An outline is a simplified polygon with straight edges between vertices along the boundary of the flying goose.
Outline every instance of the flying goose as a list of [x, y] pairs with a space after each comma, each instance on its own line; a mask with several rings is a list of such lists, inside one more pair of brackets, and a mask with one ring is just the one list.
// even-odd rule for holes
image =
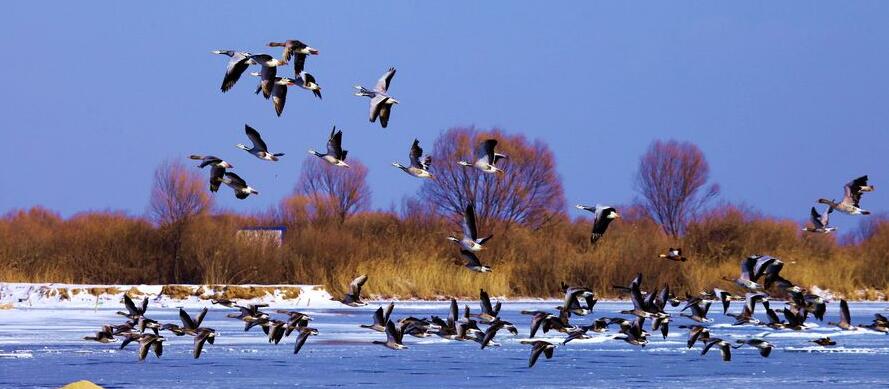
[[706, 302], [703, 307], [698, 303], [685, 306], [691, 308], [691, 314], [682, 313], [679, 315], [688, 318], [692, 320], [700, 323], [704, 323], [714, 321], [711, 319], [707, 318], [707, 314], [711, 305], [711, 302]]
[[247, 185], [246, 181], [236, 174], [232, 172], [225, 172], [221, 180], [221, 182], [232, 188], [235, 194], [236, 198], [243, 200], [247, 198], [251, 194], [259, 195], [258, 191], [248, 185]]
[[829, 227], [829, 214], [833, 212], [834, 208], [829, 205], [823, 214], [819, 214], [815, 207], [812, 207], [810, 213], [810, 220], [813, 226], [811, 227], [805, 227], [801, 230], [808, 232], [821, 233], [827, 234], [836, 231], [837, 227]]
[[371, 329], [375, 331], [381, 332], [385, 332], [386, 323], [389, 321], [392, 312], [394, 308], [394, 303], [390, 302], [384, 311], [383, 307], [379, 307], [375, 312], [373, 317], [374, 323], [370, 325], [360, 325], [361, 328], [366, 328]]
[[596, 204], [594, 207], [582, 205], [576, 205], [576, 208], [594, 213], [594, 217], [592, 231], [590, 238], [591, 244], [595, 244], [605, 233], [611, 221], [621, 217], [615, 208], [606, 205]]
[[477, 252], [482, 250], [484, 243], [493, 237], [493, 234], [479, 239], [477, 229], [475, 212], [474, 211], [474, 206], [471, 202], [467, 206], [463, 216], [464, 219], [462, 224], [463, 230], [463, 236], [461, 240], [450, 234], [447, 239], [455, 242], [461, 246], [462, 250]]
[[316, 156], [335, 166], [344, 167], [350, 167], [345, 161], [348, 150], [342, 150], [342, 131], [337, 131], [335, 126], [333, 126], [327, 144], [327, 154], [321, 154], [313, 149], [309, 149], [308, 153]]
[[691, 348], [699, 341], [706, 343], [710, 338], [710, 334], [709, 329], [703, 326], [699, 325], [694, 325], [690, 326], [680, 326], [680, 328], [689, 328], [689, 334], [687, 342], [687, 348]]
[[420, 338], [423, 338], [432, 336], [434, 332], [440, 330], [439, 326], [424, 318], [418, 318], [410, 316], [398, 320], [398, 328], [402, 334], [405, 334]]
[[168, 331], [172, 333], [177, 336], [182, 336], [186, 335], [186, 333], [183, 329], [182, 327], [173, 323], [166, 323], [161, 326], [160, 330], [164, 331]]
[[232, 318], [238, 319], [244, 321], [250, 321], [256, 319], [268, 319], [269, 315], [266, 313], [261, 311], [260, 308], [267, 307], [269, 304], [247, 304], [243, 306], [239, 305], [234, 305], [239, 311], [239, 313], [228, 314], [227, 317]]
[[800, 309], [794, 312], [787, 308], [783, 308], [783, 315], [787, 321], [783, 325], [783, 329], [790, 329], [795, 331], [799, 331], [805, 329], [806, 311], [802, 309]]
[[215, 330], [208, 328], [198, 328], [195, 333], [193, 352], [193, 357], [196, 359], [200, 357], [204, 344], [207, 343], [213, 344], [215, 340], [217, 334]]
[[[597, 300], [593, 291], [585, 287], [569, 287], [565, 286], [565, 295], [563, 305], [556, 308], [561, 311], [566, 311], [569, 315], [573, 313], [579, 316], [585, 316], [591, 313], [594, 305], [596, 304]], [[581, 299], [586, 303], [586, 307], [583, 307], [580, 303]]]
[[688, 259], [682, 255], [681, 248], [674, 248], [670, 247], [666, 254], [660, 254], [659, 257], [667, 260], [684, 262]]
[[723, 277], [724, 280], [733, 282], [743, 288], [753, 291], [760, 291], [765, 287], [756, 281], [765, 273], [767, 268], [776, 260], [774, 257], [766, 256], [751, 256], [742, 260], [740, 264], [740, 273], [739, 277], [735, 279]]
[[150, 349], [154, 348], [153, 349], [156, 357], [160, 358], [163, 352], [163, 343], [166, 339], [162, 336], [150, 334], [143, 334], [139, 339], [140, 348], [138, 354], [138, 360], [141, 361], [145, 359]]
[[203, 320], [208, 311], [208, 308], [204, 307], [201, 311], [196, 317], [192, 318], [184, 309], [180, 308], [179, 312], [179, 316], [182, 323], [182, 327], [181, 328], [182, 332], [189, 335], [196, 336]]
[[298, 40], [287, 40], [283, 42], [269, 42], [267, 46], [270, 47], [283, 47], [282, 58], [286, 61], [291, 61], [294, 55], [297, 59], [293, 62], [294, 68], [294, 74], [300, 74], [304, 69], [305, 60], [308, 55], [318, 55], [319, 51]]
[[334, 298], [330, 299], [334, 301], [339, 301], [344, 304], [353, 307], [367, 306], [367, 303], [362, 301], [360, 295], [362, 287], [366, 283], [368, 279], [368, 275], [361, 275], [353, 280], [349, 285], [350, 289], [348, 293], [344, 294], [344, 296], [341, 300], [337, 300]]
[[357, 92], [355, 92], [355, 96], [363, 96], [371, 98], [369, 112], [369, 118], [370, 122], [375, 122], [378, 116], [379, 117], [382, 128], [386, 128], [388, 124], [391, 109], [394, 104], [400, 103], [388, 94], [388, 90], [391, 81], [396, 71], [395, 67], [390, 67], [388, 71], [378, 80], [376, 85], [372, 91], [367, 89], [360, 85], [356, 85]]
[[309, 321], [313, 320], [313, 318], [307, 314], [300, 312], [296, 311], [284, 310], [276, 310], [276, 313], [284, 314], [288, 316], [287, 325], [285, 336], [289, 336], [294, 330], [301, 329], [308, 326]]
[[738, 348], [741, 346], [732, 346], [732, 344], [726, 341], [719, 338], [710, 338], [707, 342], [702, 351], [700, 355], [705, 355], [714, 345], [719, 347], [723, 361], [731, 361], [731, 348]]
[[532, 347], [528, 367], [530, 368], [534, 366], [540, 355], [542, 352], [545, 356], [547, 360], [552, 358], [555, 347], [553, 344], [545, 341], [539, 341], [541, 340], [533, 341], [524, 340], [519, 343], [533, 346]]
[[845, 299], [840, 299], [840, 314], [839, 316], [840, 320], [838, 323], [828, 322], [828, 325], [834, 325], [844, 330], [857, 330], [858, 328], [850, 323], [852, 322], [848, 304]]
[[765, 325], [773, 329], [786, 329], [786, 323], [779, 318], [776, 312], [773, 309], [767, 308], [765, 309], [769, 322]]
[[[634, 306], [633, 310], [625, 311], [621, 311], [621, 313], [634, 315], [641, 318], [667, 318], [669, 315], [663, 312], [653, 303], [656, 296], [654, 294], [650, 294], [648, 299], [644, 298], [640, 289], [640, 284], [635, 281], [630, 286], [630, 296]], [[641, 283], [641, 278], [637, 274], [637, 278]]]
[[606, 318], [601, 318], [594, 320], [592, 324], [578, 327], [576, 330], [568, 332], [568, 337], [564, 339], [562, 345], [564, 345], [573, 340], [582, 339], [589, 339], [590, 337], [587, 332], [591, 331], [601, 333], [606, 331], [609, 324]]
[[294, 351], [293, 354], [297, 354], [305, 343], [309, 336], [318, 335], [318, 330], [314, 328], [305, 327], [300, 329], [299, 334], [297, 337], [294, 347]]
[[285, 60], [275, 58], [267, 54], [258, 54], [250, 56], [250, 63], [261, 65], [261, 71], [259, 75], [261, 79], [260, 84], [260, 88], [264, 97], [267, 99], [271, 97], [273, 85], [276, 83], [277, 69], [278, 66], [287, 65]]
[[230, 90], [239, 79], [243, 73], [252, 63], [251, 59], [252, 54], [248, 52], [244, 52], [228, 50], [215, 50], [211, 52], [215, 54], [225, 55], [230, 57], [221, 87], [221, 91], [224, 93]]
[[639, 316], [631, 323], [625, 322], [620, 322], [621, 327], [620, 334], [614, 338], [622, 340], [629, 344], [644, 347], [648, 344], [647, 336], [648, 336], [647, 332], [643, 329], [645, 317]]
[[210, 155], [205, 156], [199, 155], [190, 155], [189, 158], [194, 160], [198, 160], [203, 161], [197, 167], [202, 169], [207, 166], [216, 167], [226, 168], [230, 169], [234, 167], [229, 162], [225, 161], [218, 157]]
[[[274, 77], [267, 85], [271, 85], [270, 96], [277, 116], [280, 117], [286, 104], [288, 87], [295, 85], [307, 90], [312, 91], [316, 97], [321, 98], [321, 88], [317, 83], [312, 75], [307, 73], [303, 73], [294, 78], [282, 77]], [[261, 81], [254, 92], [258, 94], [263, 91], [265, 84]], [[252, 72], [250, 75], [262, 77], [262, 73]]]
[[278, 161], [280, 157], [284, 155], [284, 153], [270, 153], [266, 144], [261, 137], [258, 131], [247, 124], [245, 124], [245, 133], [252, 143], [252, 147], [249, 147], [243, 144], [237, 144], [236, 147], [246, 151], [251, 154], [260, 159], [268, 161]]
[[419, 178], [431, 178], [433, 177], [429, 170], [431, 163], [431, 156], [427, 155], [421, 162], [423, 155], [423, 150], [419, 145], [419, 140], [414, 138], [409, 155], [410, 165], [406, 166], [402, 165], [398, 162], [392, 162], [393, 166], [402, 170], [409, 175]]
[[139, 341], [144, 334], [137, 332], [124, 332], [118, 335], [122, 338], [121, 346], [120, 344], [119, 349], [122, 350], [130, 343], [134, 341]]
[[492, 272], [492, 269], [488, 266], [482, 264], [476, 254], [469, 250], [461, 249], [460, 253], [463, 259], [467, 261], [465, 267], [475, 272], [484, 273], [488, 272]]
[[530, 329], [529, 334], [529, 338], [534, 338], [534, 337], [541, 326], [547, 319], [555, 318], [555, 316], [547, 312], [539, 311], [530, 311], [524, 310], [520, 312], [522, 314], [531, 316]]
[[499, 314], [501, 307], [501, 303], [498, 301], [496, 305], [492, 306], [488, 293], [484, 289], [480, 289], [480, 303], [481, 313], [474, 316], [479, 318], [483, 323], [493, 323], [499, 319]]
[[124, 304], [127, 311], [126, 313], [118, 311], [116, 314], [124, 316], [132, 320], [138, 320], [144, 315], [147, 310], [148, 302], [148, 297], [144, 298], [140, 306], [136, 306], [132, 299], [126, 294], [124, 294], [123, 297]]
[[494, 152], [498, 141], [495, 139], [488, 139], [483, 141], [477, 146], [476, 151], [477, 160], [473, 163], [465, 161], [459, 161], [458, 164], [464, 167], [474, 167], [485, 173], [503, 173], [505, 172], [496, 165], [498, 161], [509, 158], [505, 155]]
[[852, 215], [870, 215], [869, 211], [861, 209], [859, 203], [863, 192], [870, 192], [874, 190], [874, 186], [867, 184], [868, 176], [866, 175], [857, 178], [851, 181], [844, 186], [844, 196], [841, 202], [838, 203], [834, 200], [830, 200], [823, 198], [819, 199], [818, 202], [827, 205], [831, 208]]
[[397, 329], [392, 321], [386, 322], [386, 330], [387, 340], [386, 342], [378, 341], [373, 341], [373, 344], [378, 344], [394, 350], [399, 350], [409, 348], [403, 344], [403, 333]]
[[735, 342], [740, 345], [744, 345], [745, 344], [758, 349], [761, 356], [768, 358], [774, 346], [766, 340], [759, 338], [750, 338], [752, 339], [738, 340]]
[[481, 344], [481, 349], [483, 349], [490, 344], [496, 335], [497, 332], [502, 329], [506, 329], [514, 336], [518, 334], [517, 328], [509, 322], [501, 320], [498, 318], [491, 322], [489, 327], [486, 329], [484, 337]]
[[113, 331], [111, 326], [107, 325], [103, 325], [102, 329], [103, 330], [96, 332], [95, 336], [87, 336], [82, 339], [87, 340], [95, 341], [101, 343], [108, 343], [116, 341], [113, 336]]
[[146, 329], [150, 329], [156, 335], [158, 335], [158, 332], [161, 327], [160, 323], [144, 316], [143, 316], [138, 319], [138, 325], [139, 331], [145, 333]]
[[722, 304], [723, 308], [723, 314], [725, 315], [728, 311], [731, 301], [736, 298], [732, 294], [728, 292], [718, 288], [714, 288], [713, 293], [714, 297], [719, 300]]

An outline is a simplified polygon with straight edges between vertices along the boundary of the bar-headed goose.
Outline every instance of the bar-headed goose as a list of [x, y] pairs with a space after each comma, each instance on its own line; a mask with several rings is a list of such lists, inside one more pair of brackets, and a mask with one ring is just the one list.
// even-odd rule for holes
[[465, 161], [459, 161], [458, 164], [464, 167], [474, 167], [486, 173], [504, 173], [504, 171], [495, 165], [501, 160], [509, 158], [505, 155], [494, 152], [499, 141], [495, 139], [488, 139], [481, 142], [477, 147], [475, 151], [478, 158], [474, 163], [472, 163]]
[[205, 156], [199, 155], [190, 155], [189, 158], [195, 160], [200, 160], [201, 162], [197, 167], [202, 169], [207, 166], [216, 167], [228, 168], [229, 169], [233, 168], [233, 165], [226, 161], [225, 161], [218, 157], [210, 155]]
[[810, 220], [813, 226], [803, 228], [803, 231], [809, 232], [822, 233], [826, 234], [831, 232], [836, 231], [837, 227], [829, 227], [829, 214], [833, 212], [834, 208], [829, 205], [823, 214], [819, 214], [814, 206], [811, 209], [810, 216]]
[[388, 124], [391, 109], [394, 104], [400, 103], [388, 94], [388, 89], [396, 71], [395, 67], [391, 67], [378, 81], [373, 90], [369, 90], [360, 85], [356, 85], [357, 92], [354, 94], [357, 96], [363, 96], [371, 98], [369, 112], [369, 121], [374, 123], [379, 116], [381, 127], [386, 128]]
[[758, 338], [751, 338], [749, 339], [741, 340], [737, 340], [736, 343], [740, 345], [745, 345], [745, 344], [758, 349], [761, 356], [768, 358], [774, 346], [774, 345], [764, 339]]
[[431, 164], [431, 156], [427, 155], [423, 159], [423, 150], [419, 145], [419, 140], [414, 138], [409, 155], [410, 165], [406, 166], [402, 165], [398, 162], [392, 162], [393, 166], [402, 170], [412, 176], [419, 178], [431, 178], [434, 176], [428, 171]]
[[239, 79], [243, 73], [252, 63], [251, 59], [252, 54], [248, 52], [244, 52], [229, 50], [215, 50], [211, 52], [215, 54], [225, 55], [230, 57], [221, 87], [221, 91], [224, 93], [231, 89]]
[[480, 303], [481, 313], [474, 316], [479, 318], [483, 323], [491, 323], [495, 321], [499, 318], [499, 314], [502, 304], [498, 301], [496, 305], [492, 306], [488, 293], [484, 289], [480, 289]]
[[193, 357], [196, 359], [200, 357], [203, 348], [205, 343], [213, 344], [217, 335], [216, 331], [210, 328], [205, 328], [201, 327], [196, 330], [195, 334], [193, 352]]
[[400, 350], [409, 348], [403, 344], [403, 333], [395, 326], [394, 322], [390, 321], [386, 323], [386, 329], [387, 341], [384, 342], [380, 341], [373, 341], [373, 344], [378, 344], [394, 350]]
[[465, 249], [461, 249], [460, 253], [463, 259], [467, 261], [465, 267], [475, 272], [484, 273], [492, 271], [491, 267], [481, 264], [479, 259], [474, 252]]
[[225, 172], [221, 180], [234, 191], [236, 198], [243, 200], [252, 194], [258, 195], [260, 193], [258, 191], [248, 185], [245, 180], [236, 174], [231, 172]]
[[283, 47], [282, 58], [289, 63], [295, 55], [296, 59], [293, 61], [294, 69], [294, 74], [300, 74], [304, 68], [306, 57], [309, 55], [318, 55], [319, 51], [298, 40], [287, 40], [283, 42], [269, 42], [267, 47]]
[[87, 340], [95, 341], [101, 343], [108, 343], [116, 341], [113, 336], [113, 330], [111, 326], [107, 325], [103, 325], [102, 330], [96, 332], [95, 336], [87, 336], [82, 339]]
[[590, 238], [590, 242], [594, 244], [604, 235], [609, 225], [613, 220], [621, 217], [615, 208], [607, 205], [597, 204], [594, 206], [576, 205], [576, 208], [594, 213], [593, 227]]
[[544, 341], [537, 340], [537, 341], [524, 340], [519, 343], [533, 346], [532, 347], [528, 367], [530, 368], [534, 366], [539, 357], [541, 353], [545, 355], [546, 359], [551, 359], [556, 346], [551, 343]]
[[139, 339], [140, 348], [138, 354], [138, 360], [142, 361], [145, 359], [149, 351], [149, 349], [153, 349], [156, 357], [160, 358], [163, 352], [163, 343], [166, 339], [162, 336], [150, 334], [143, 334]]
[[731, 361], [731, 349], [742, 347], [740, 346], [734, 346], [727, 341], [723, 340], [719, 338], [710, 338], [702, 350], [701, 355], [705, 355], [713, 346], [719, 346], [723, 362], [724, 361]]
[[271, 97], [272, 93], [272, 88], [276, 81], [277, 67], [287, 64], [285, 60], [275, 58], [267, 54], [256, 54], [249, 57], [250, 64], [260, 64], [262, 68], [259, 76], [261, 77], [260, 88], [264, 97], [267, 99]]
[[386, 324], [390, 319], [391, 314], [394, 308], [394, 303], [390, 303], [386, 308], [380, 307], [376, 310], [373, 317], [374, 323], [370, 325], [360, 325], [361, 328], [367, 328], [376, 331], [381, 332], [385, 332], [385, 328]]
[[843, 330], [856, 330], [859, 328], [851, 324], [852, 321], [848, 304], [845, 299], [840, 299], [840, 306], [839, 323], [829, 322], [828, 321], [828, 325], [834, 325], [838, 327]]
[[850, 215], [870, 215], [869, 211], [861, 209], [859, 204], [863, 192], [870, 192], [874, 190], [874, 186], [867, 184], [868, 176], [866, 175], [857, 178], [851, 181], [844, 186], [844, 198], [838, 203], [834, 200], [830, 200], [823, 198], [819, 199], [818, 202], [829, 206], [832, 208]]
[[489, 327], [485, 330], [484, 337], [481, 343], [481, 349], [483, 349], [491, 343], [499, 330], [505, 329], [509, 332], [515, 337], [518, 333], [517, 328], [510, 322], [501, 320], [498, 318], [491, 322]]
[[246, 124], [245, 125], [245, 133], [252, 143], [252, 147], [249, 147], [243, 144], [237, 144], [236, 147], [246, 151], [251, 154], [260, 159], [268, 161], [278, 161], [280, 157], [284, 155], [284, 153], [270, 153], [266, 144], [257, 130]]
[[349, 292], [345, 294], [341, 300], [338, 300], [334, 298], [330, 299], [334, 301], [339, 301], [344, 304], [353, 307], [367, 306], [367, 303], [361, 300], [361, 296], [360, 295], [362, 287], [366, 283], [368, 279], [368, 275], [361, 275], [352, 281], [349, 286]]
[[298, 354], [298, 353], [305, 343], [309, 336], [313, 336], [318, 334], [318, 330], [314, 328], [304, 327], [299, 330], [299, 335], [298, 335], [294, 346], [294, 350], [293, 354]]
[[481, 251], [484, 247], [485, 242], [492, 238], [493, 234], [479, 239], [476, 223], [476, 218], [474, 210], [474, 206], [471, 202], [467, 206], [463, 216], [463, 221], [462, 225], [463, 229], [463, 237], [460, 239], [450, 234], [447, 239], [455, 242], [464, 250], [475, 252]]
[[337, 131], [335, 125], [331, 131], [327, 145], [327, 153], [322, 154], [310, 148], [307, 153], [314, 155], [335, 166], [342, 167], [350, 167], [345, 161], [348, 150], [342, 150], [342, 131]]

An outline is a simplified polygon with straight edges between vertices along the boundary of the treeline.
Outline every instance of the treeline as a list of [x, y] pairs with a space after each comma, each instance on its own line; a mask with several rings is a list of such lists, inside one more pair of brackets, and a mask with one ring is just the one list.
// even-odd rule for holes
[[[710, 287], [732, 287], [720, 277], [738, 274], [739, 259], [755, 253], [774, 255], [788, 263], [781, 275], [807, 287], [816, 286], [855, 298], [876, 298], [874, 292], [889, 290], [889, 222], [875, 221], [867, 228], [867, 234], [854, 243], [838, 244], [833, 235], [802, 234], [796, 222], [764, 217], [734, 206], [720, 206], [699, 217], [678, 241], [670, 237], [639, 207], [624, 207], [623, 216], [593, 248], [588, 239], [591, 225], [588, 219], [569, 220], [565, 215], [536, 230], [518, 225], [491, 225], [495, 237], [479, 256], [493, 268], [493, 273], [477, 274], [463, 268], [455, 245], [444, 238], [459, 229], [452, 219], [408, 203], [400, 213], [362, 211], [341, 222], [333, 211], [325, 216], [313, 199], [296, 195], [266, 215], [250, 216], [222, 213], [199, 216], [187, 226], [181, 245], [182, 264], [178, 279], [171, 279], [164, 230], [143, 218], [100, 212], [83, 213], [67, 219], [42, 208], [12, 212], [0, 219], [0, 277], [3, 281], [117, 284], [160, 283], [316, 283], [341, 292], [356, 274], [369, 274], [368, 292], [384, 296], [431, 298], [442, 296], [474, 297], [482, 287], [499, 296], [556, 297], [561, 282], [592, 286], [601, 296], [612, 296], [612, 283], [623, 284], [637, 272], [645, 273], [647, 285], [669, 284], [678, 291], [696, 292]], [[284, 224], [288, 229], [282, 246], [235, 238], [237, 230], [243, 226]], [[689, 261], [682, 263], [665, 261], [657, 258], [667, 247], [681, 245]], [[854, 294], [866, 287], [871, 295]]]
[[[337, 168], [309, 156], [295, 180], [293, 194], [265, 213], [248, 215], [214, 209], [214, 196], [232, 196], [225, 186], [213, 195], [208, 190], [208, 173], [178, 160], [164, 162], [157, 169], [146, 216], [109, 212], [85, 212], [66, 219], [47, 209], [12, 210], [0, 219], [0, 281], [136, 284], [200, 283], [205, 284], [281, 283], [323, 284], [332, 292], [341, 292], [356, 275], [369, 274], [368, 293], [384, 296], [431, 298], [449, 296], [476, 297], [481, 287], [496, 295], [555, 298], [562, 282], [592, 287], [602, 296], [613, 296], [612, 284], [625, 284], [638, 272], [644, 273], [646, 286], [670, 285], [678, 294], [717, 287], [732, 288], [722, 277], [738, 275], [740, 259], [756, 254], [777, 256], [787, 264], [781, 275], [800, 285], [830, 289], [853, 298], [876, 298], [876, 291], [889, 291], [889, 222], [876, 216], [863, 217], [858, 233], [847, 242], [836, 242], [836, 235], [802, 233], [795, 221], [771, 218], [742, 207], [712, 204], [720, 189], [710, 178], [705, 156], [695, 144], [656, 140], [641, 158], [635, 181], [640, 203], [616, 207], [624, 217], [610, 225], [605, 236], [592, 246], [589, 240], [592, 221], [569, 214], [553, 153], [544, 142], [495, 130], [456, 128], [445, 131], [432, 144], [422, 143], [431, 156], [433, 176], [396, 211], [371, 211], [371, 192], [366, 181], [367, 167], [353, 159], [350, 168]], [[473, 203], [482, 235], [496, 235], [479, 255], [483, 263], [492, 267], [494, 273], [478, 274], [465, 269], [456, 246], [445, 237], [460, 231], [461, 211]], [[476, 145], [486, 139], [497, 139], [497, 152], [509, 156], [497, 164], [505, 173], [493, 175], [458, 166], [457, 161], [477, 159]], [[282, 246], [240, 238], [237, 231], [246, 226], [287, 226]], [[680, 264], [657, 259], [670, 247], [681, 247], [689, 260]], [[607, 203], [607, 198], [589, 201]]]

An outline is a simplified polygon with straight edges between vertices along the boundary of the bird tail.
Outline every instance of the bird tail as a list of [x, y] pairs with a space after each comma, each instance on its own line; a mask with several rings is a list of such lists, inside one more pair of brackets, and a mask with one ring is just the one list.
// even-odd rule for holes
[[316, 97], [323, 100], [321, 93], [320, 88], [316, 89], [314, 89], [313, 92]]

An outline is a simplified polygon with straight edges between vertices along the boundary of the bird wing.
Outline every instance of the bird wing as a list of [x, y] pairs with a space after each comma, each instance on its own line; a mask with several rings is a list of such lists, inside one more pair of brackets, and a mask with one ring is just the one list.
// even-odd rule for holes
[[194, 339], [193, 355], [196, 360], [201, 355], [202, 349], [209, 336], [209, 332], [204, 331], [199, 333]]
[[[812, 207], [810, 211], [810, 220], [815, 228], [823, 228], [824, 224], [822, 223], [821, 216], [817, 211], [815, 207]], [[831, 209], [833, 208], [828, 208]]]
[[[480, 306], [483, 313], [487, 313], [489, 314], [493, 312], [493, 310], [488, 293], [484, 289], [480, 289]], [[461, 252], [462, 254], [462, 249]]]
[[479, 155], [480, 158], [487, 158], [486, 162], [490, 164], [495, 164], [495, 149], [498, 142], [496, 139], [488, 139], [482, 142]]
[[592, 232], [595, 234], [604, 234], [608, 226], [613, 219], [607, 217], [607, 213], [613, 212], [616, 210], [612, 207], [596, 205], [595, 217]]
[[529, 368], [534, 366], [540, 355], [546, 348], [544, 344], [535, 342], [532, 348], [529, 360]]
[[294, 346], [294, 354], [297, 354], [305, 343], [310, 333], [309, 331], [301, 331], [298, 336]]
[[200, 327], [201, 324], [208, 311], [208, 307], [204, 307], [201, 311], [196, 317], [194, 321], [195, 321], [195, 327]]
[[247, 186], [246, 181], [236, 174], [232, 172], [225, 172], [225, 177], [230, 181], [229, 185], [241, 188], [245, 188]]
[[127, 310], [129, 314], [134, 315], [139, 313], [134, 303], [130, 297], [126, 294], [124, 294], [124, 303]]
[[335, 125], [329, 138], [327, 146], [328, 154], [338, 158], [344, 153], [341, 146], [342, 138], [342, 131], [336, 131]]
[[262, 69], [260, 73], [261, 80], [260, 87], [264, 97], [267, 99], [271, 96], [272, 90], [275, 84], [277, 68], [273, 67], [262, 66]]
[[184, 309], [180, 308], [179, 312], [179, 316], [184, 328], [191, 329], [193, 329], [198, 328], [197, 327], [192, 319]]
[[240, 78], [243, 73], [249, 66], [249, 58], [241, 53], [237, 53], [232, 56], [228, 63], [221, 87], [222, 92], [226, 92], [231, 89]]
[[390, 67], [386, 73], [379, 79], [374, 89], [375, 91], [379, 92], [386, 93], [389, 87], [391, 81], [396, 71], [395, 67]]
[[464, 219], [463, 230], [464, 236], [474, 241], [478, 238], [476, 222], [476, 217], [473, 204], [469, 203], [466, 208], [464, 215]]
[[741, 261], [740, 268], [740, 278], [746, 280], [753, 280], [754, 268], [757, 258], [753, 257], [747, 257]]
[[419, 145], [418, 139], [414, 139], [411, 148], [409, 155], [410, 163], [412, 167], [423, 169], [424, 167], [420, 160], [423, 154], [423, 149]]
[[375, 122], [380, 113], [380, 111], [384, 101], [388, 98], [381, 95], [377, 95], [370, 99], [369, 110], [369, 118], [370, 122]]
[[379, 113], [380, 123], [383, 128], [387, 128], [390, 114], [391, 112], [391, 104], [379, 104]]
[[288, 90], [288, 85], [281, 85], [276, 83], [272, 86], [271, 91], [271, 95], [274, 108], [277, 116], [281, 116], [286, 103], [286, 98]]
[[367, 281], [368, 277], [367, 275], [361, 275], [353, 280], [350, 284], [350, 294], [357, 300], [360, 296], [361, 289]]
[[383, 313], [384, 321], [379, 324], [383, 324], [386, 321], [388, 321], [394, 308], [394, 303], [390, 302]]
[[388, 341], [394, 343], [400, 343], [400, 331], [397, 329], [392, 321], [388, 321], [386, 324], [386, 331]]
[[152, 342], [150, 341], [140, 341], [140, 345], [138, 353], [140, 361], [145, 359], [146, 357]]
[[260, 151], [268, 151], [266, 143], [263, 141], [259, 132], [250, 126], [245, 124], [245, 133], [252, 143], [254, 149], [258, 149]]
[[481, 346], [482, 350], [492, 341], [495, 336], [497, 332], [502, 326], [495, 324], [490, 326], [486, 329], [484, 337]]
[[[468, 250], [463, 250], [461, 249], [460, 253], [463, 258], [467, 261], [467, 265], [470, 266], [481, 266], [480, 260], [478, 258], [474, 253]], [[487, 303], [490, 304], [490, 302]]]
[[374, 323], [375, 324], [383, 325], [386, 321], [382, 307], [379, 307], [374, 313], [373, 317]]
[[843, 298], [840, 302], [840, 324], [851, 325], [851, 317], [849, 309], [848, 304]]
[[294, 68], [294, 74], [297, 75], [303, 72], [306, 59], [307, 55], [305, 54], [298, 53], [297, 52], [295, 61], [293, 62]]
[[456, 323], [459, 319], [459, 309], [456, 300], [452, 298], [449, 312], [448, 321], [449, 326], [453, 327], [455, 322]]

